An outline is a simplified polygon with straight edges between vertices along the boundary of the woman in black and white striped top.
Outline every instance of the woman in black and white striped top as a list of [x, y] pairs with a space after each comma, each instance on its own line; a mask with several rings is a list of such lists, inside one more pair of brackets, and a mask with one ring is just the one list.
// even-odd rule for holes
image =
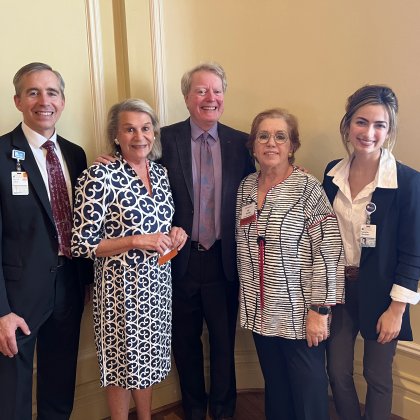
[[328, 419], [328, 384], [325, 368], [325, 341], [329, 334], [329, 321], [330, 307], [344, 300], [344, 273], [342, 244], [336, 218], [320, 183], [316, 178], [293, 167], [294, 154], [300, 145], [297, 120], [294, 116], [281, 109], [273, 109], [258, 114], [252, 124], [249, 146], [260, 166], [260, 170], [244, 179], [239, 187], [237, 199], [237, 228], [238, 268], [240, 279], [240, 319], [242, 327], [252, 330], [265, 381], [266, 419]]

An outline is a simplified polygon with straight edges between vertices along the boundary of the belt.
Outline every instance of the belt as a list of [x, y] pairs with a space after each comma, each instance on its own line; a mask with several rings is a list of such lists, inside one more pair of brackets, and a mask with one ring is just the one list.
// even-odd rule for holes
[[196, 241], [191, 241], [191, 248], [198, 251], [203, 252], [209, 251], [213, 249], [220, 244], [221, 241], [217, 239], [209, 249], [206, 249], [203, 245]]
[[359, 276], [359, 267], [355, 266], [346, 266], [345, 269], [345, 278], [348, 280], [353, 281], [358, 280]]

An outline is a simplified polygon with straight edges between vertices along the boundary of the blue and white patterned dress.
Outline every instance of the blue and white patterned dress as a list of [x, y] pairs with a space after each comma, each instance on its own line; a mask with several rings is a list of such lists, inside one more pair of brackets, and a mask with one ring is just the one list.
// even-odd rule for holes
[[78, 181], [75, 200], [72, 251], [74, 256], [94, 258], [95, 274], [93, 312], [95, 339], [101, 375], [101, 386], [113, 385], [129, 389], [138, 389], [148, 387], [163, 380], [169, 373], [171, 365], [170, 353], [171, 337], [171, 285], [170, 262], [159, 267], [157, 252], [134, 249], [111, 257], [95, 257], [96, 249], [101, 240], [134, 235], [170, 231], [174, 207], [166, 169], [157, 163], [149, 162], [152, 196], [135, 172], [121, 157], [115, 163], [104, 165], [94, 165], [83, 172]]

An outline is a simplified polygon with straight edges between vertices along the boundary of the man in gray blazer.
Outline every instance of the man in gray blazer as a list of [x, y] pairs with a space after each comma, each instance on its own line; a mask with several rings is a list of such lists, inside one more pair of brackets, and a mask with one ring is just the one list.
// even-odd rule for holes
[[[0, 418], [11, 420], [28, 420], [32, 418], [32, 392], [33, 362], [35, 347], [37, 351], [37, 419], [64, 420], [70, 417], [73, 405], [80, 324], [83, 307], [84, 284], [92, 281], [92, 266], [87, 260], [72, 258], [55, 220], [67, 225], [67, 232], [72, 226], [71, 208], [73, 190], [77, 177], [86, 167], [86, 157], [83, 149], [57, 135], [55, 126], [64, 107], [64, 82], [60, 74], [44, 63], [31, 63], [19, 69], [14, 78], [16, 93], [14, 98], [17, 109], [22, 112], [23, 122], [12, 131], [0, 137], [0, 379]], [[58, 218], [51, 199], [58, 190], [51, 191], [49, 183], [50, 175], [61, 177], [60, 204], [68, 194], [66, 211], [61, 212], [69, 217]], [[52, 142], [56, 158], [53, 173], [47, 163], [45, 144], [48, 140]], [[62, 172], [58, 175], [56, 171], [60, 166]]]
[[[234, 346], [238, 299], [238, 278], [236, 264], [235, 223], [235, 207], [238, 185], [243, 178], [256, 169], [245, 145], [248, 135], [219, 123], [224, 107], [224, 95], [227, 85], [224, 70], [219, 64], [204, 63], [185, 73], [181, 82], [182, 91], [190, 116], [187, 120], [162, 128], [161, 137], [163, 151], [161, 163], [167, 168], [175, 205], [174, 224], [183, 228], [191, 238], [172, 262], [173, 298], [173, 351], [179, 375], [186, 420], [205, 420], [208, 403], [210, 415], [214, 419], [230, 418], [234, 414], [236, 399], [236, 388], [234, 358]], [[212, 164], [213, 187], [210, 207], [212, 211], [210, 216], [213, 239], [210, 244], [201, 239], [201, 227], [209, 221], [200, 219], [200, 193], [200, 187], [205, 177], [201, 171], [203, 156], [200, 151], [203, 134], [209, 146]], [[202, 342], [203, 319], [207, 325], [210, 347], [210, 379], [209, 396], [205, 388]]]

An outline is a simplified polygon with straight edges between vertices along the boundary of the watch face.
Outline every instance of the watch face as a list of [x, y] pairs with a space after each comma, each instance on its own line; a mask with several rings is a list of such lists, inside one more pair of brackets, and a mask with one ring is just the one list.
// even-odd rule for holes
[[311, 305], [310, 308], [311, 309], [318, 313], [322, 315], [327, 315], [331, 313], [331, 308], [328, 306], [323, 306]]

